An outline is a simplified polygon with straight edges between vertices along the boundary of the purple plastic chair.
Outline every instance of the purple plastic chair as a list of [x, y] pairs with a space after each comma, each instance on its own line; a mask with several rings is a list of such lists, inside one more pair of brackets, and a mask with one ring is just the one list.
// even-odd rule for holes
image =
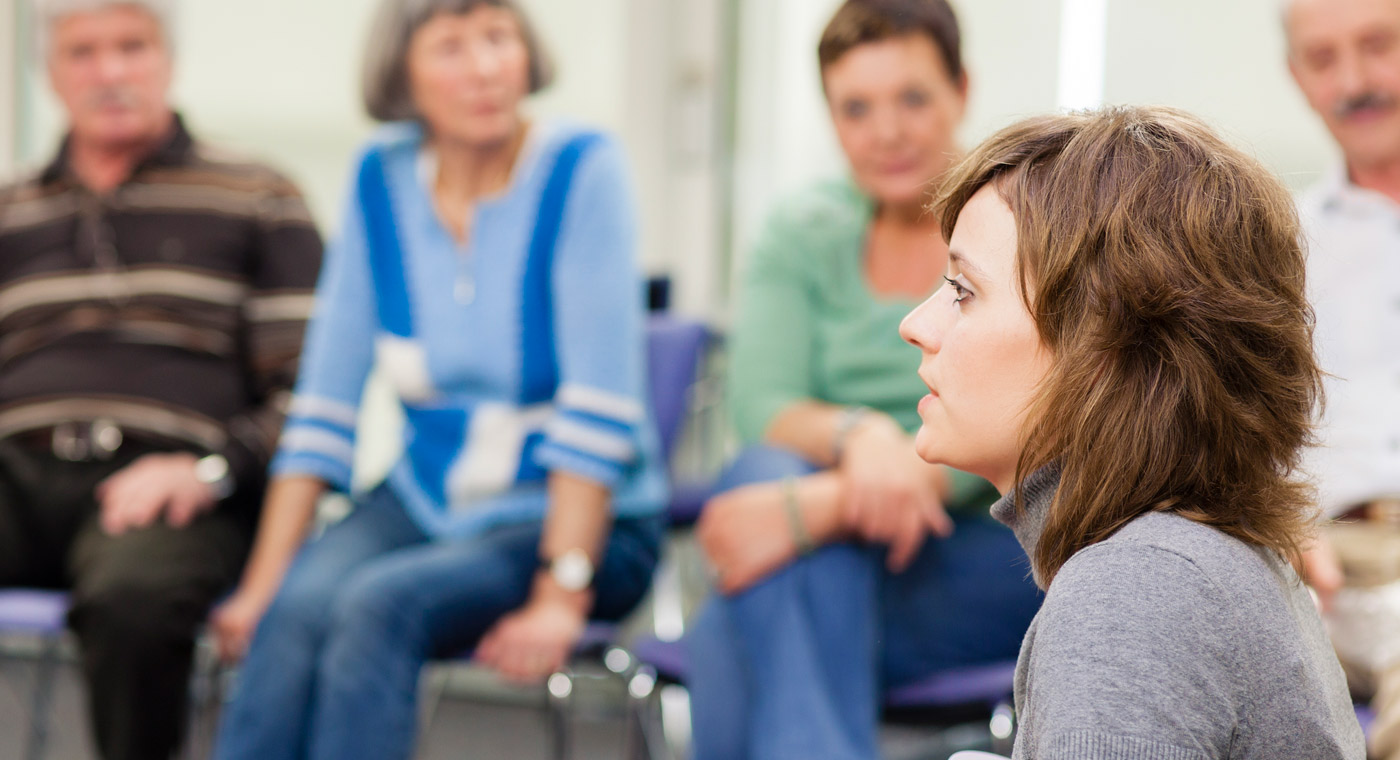
[[34, 683], [30, 704], [29, 725], [25, 744], [24, 757], [28, 760], [41, 760], [46, 752], [49, 733], [49, 708], [59, 663], [59, 649], [64, 637], [68, 607], [68, 595], [62, 592], [25, 589], [0, 590], [0, 635], [20, 635], [38, 638], [40, 647], [34, 661]]

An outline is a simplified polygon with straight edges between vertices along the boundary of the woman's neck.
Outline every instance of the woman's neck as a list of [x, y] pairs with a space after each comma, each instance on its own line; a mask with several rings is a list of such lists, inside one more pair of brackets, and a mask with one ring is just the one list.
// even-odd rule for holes
[[470, 237], [473, 218], [473, 207], [479, 199], [501, 193], [507, 186], [525, 141], [528, 125], [522, 122], [514, 134], [501, 142], [488, 145], [471, 144], [447, 139], [433, 139], [430, 144], [437, 157], [437, 170], [432, 189], [433, 200], [437, 215], [452, 237], [460, 243], [465, 243]]
[[487, 144], [474, 144], [451, 139], [435, 138], [430, 143], [437, 157], [437, 173], [434, 189], [439, 198], [457, 200], [469, 203], [479, 198], [497, 194], [506, 187], [525, 140], [527, 125], [522, 123], [509, 138], [498, 142]]
[[865, 273], [871, 289], [878, 294], [921, 301], [935, 290], [940, 277], [946, 269], [947, 251], [936, 215], [928, 212], [919, 203], [900, 206], [886, 205], [879, 208], [868, 231], [865, 258]]
[[1360, 187], [1384, 194], [1400, 204], [1400, 160], [1385, 162], [1377, 162], [1369, 164], [1356, 164], [1348, 166], [1349, 177], [1354, 184]]

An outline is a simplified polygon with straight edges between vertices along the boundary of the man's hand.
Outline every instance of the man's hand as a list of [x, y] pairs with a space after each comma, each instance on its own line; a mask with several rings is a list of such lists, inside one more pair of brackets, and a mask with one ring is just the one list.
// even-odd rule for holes
[[586, 606], [557, 596], [534, 594], [524, 607], [502, 616], [483, 637], [476, 648], [475, 659], [496, 671], [507, 680], [525, 684], [538, 682], [565, 665], [585, 628], [587, 619]]
[[156, 453], [143, 456], [99, 483], [94, 494], [100, 506], [100, 521], [104, 532], [114, 535], [149, 526], [163, 513], [168, 524], [176, 528], [184, 528], [199, 514], [213, 507], [217, 498], [211, 486], [198, 480], [195, 474], [197, 458], [193, 453]]
[[1321, 611], [1325, 613], [1331, 610], [1333, 599], [1344, 583], [1344, 577], [1340, 561], [1325, 534], [1319, 533], [1316, 537], [1313, 544], [1304, 551], [1302, 557], [1303, 565], [1301, 569], [1304, 581], [1311, 587], [1316, 594]]
[[954, 526], [944, 510], [938, 487], [941, 470], [925, 462], [915, 453], [912, 440], [889, 417], [872, 415], [849, 433], [839, 470], [844, 482], [843, 522], [848, 530], [867, 541], [888, 544], [887, 566], [893, 572], [901, 572], [914, 559], [929, 534], [947, 538]]

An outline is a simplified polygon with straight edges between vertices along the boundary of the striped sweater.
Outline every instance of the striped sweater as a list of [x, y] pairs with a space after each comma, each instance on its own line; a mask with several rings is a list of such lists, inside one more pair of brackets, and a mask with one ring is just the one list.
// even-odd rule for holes
[[169, 139], [137, 166], [130, 179], [104, 195], [91, 192], [68, 169], [66, 146], [45, 170], [0, 190], [0, 438], [69, 421], [111, 420], [127, 431], [180, 449], [226, 455], [239, 484], [260, 484], [275, 446], [290, 395], [321, 252], [321, 242], [300, 194], [290, 182], [263, 166], [226, 157], [195, 141], [177, 117]]
[[[339, 489], [350, 487], [357, 412], [367, 374], [379, 365], [402, 404], [405, 420], [404, 454], [387, 479], [424, 531], [436, 535], [466, 535], [501, 523], [541, 518], [546, 508], [546, 473], [561, 469], [610, 487], [614, 512], [622, 517], [655, 513], [664, 505], [665, 485], [657, 438], [646, 406], [642, 292], [635, 260], [635, 220], [622, 152], [615, 142], [602, 136], [585, 139], [566, 195], [552, 252], [542, 255], [533, 242], [543, 196], [562, 151], [586, 134], [576, 127], [555, 123], [534, 125], [505, 191], [476, 205], [468, 244], [458, 244], [437, 220], [429, 193], [433, 165], [417, 126], [386, 126], [357, 162], [359, 179], [339, 232], [329, 249], [299, 381], [273, 472], [316, 476]], [[379, 254], [385, 245], [399, 249], [388, 259]], [[365, 179], [371, 161], [380, 180]]]

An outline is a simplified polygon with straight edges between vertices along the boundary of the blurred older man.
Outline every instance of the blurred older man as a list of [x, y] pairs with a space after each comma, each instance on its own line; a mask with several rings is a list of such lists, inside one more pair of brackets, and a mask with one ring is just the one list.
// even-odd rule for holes
[[38, 0], [40, 35], [52, 87], [66, 110], [69, 132], [56, 158], [38, 174], [0, 190], [0, 584], [72, 588], [70, 622], [81, 643], [98, 748], [110, 760], [169, 758], [179, 745], [195, 636], [212, 602], [236, 579], [247, 550], [265, 467], [285, 413], [322, 248], [297, 189], [269, 169], [216, 156], [192, 138], [166, 100], [172, 73], [168, 0]]
[[1310, 241], [1310, 284], [1318, 321], [1316, 343], [1325, 369], [1330, 373], [1321, 445], [1310, 462], [1327, 514], [1338, 519], [1326, 527], [1321, 543], [1308, 554], [1305, 571], [1328, 613], [1335, 645], [1356, 691], [1373, 696], [1379, 715], [1372, 732], [1371, 757], [1400, 760], [1400, 280], [1400, 0], [1292, 0], [1285, 9], [1289, 65], [1296, 82], [1340, 146], [1344, 164], [1308, 192], [1300, 203]]

